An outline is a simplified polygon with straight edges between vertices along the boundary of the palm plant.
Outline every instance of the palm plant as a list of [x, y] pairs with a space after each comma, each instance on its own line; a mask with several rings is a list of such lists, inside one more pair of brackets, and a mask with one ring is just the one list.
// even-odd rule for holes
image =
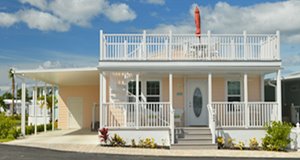
[[12, 83], [12, 104], [10, 110], [12, 115], [14, 112], [14, 108], [15, 104], [14, 100], [15, 94], [15, 79], [14, 70], [15, 69], [11, 68], [9, 70], [8, 77], [9, 75], [9, 79], [11, 79]]

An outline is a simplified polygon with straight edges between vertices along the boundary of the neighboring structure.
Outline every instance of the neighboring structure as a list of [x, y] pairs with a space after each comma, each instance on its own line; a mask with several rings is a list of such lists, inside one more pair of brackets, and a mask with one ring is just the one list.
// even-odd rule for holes
[[[54, 85], [59, 88], [58, 101], [59, 111], [58, 124], [60, 129], [77, 128], [97, 128], [108, 127], [110, 134], [118, 133], [129, 143], [133, 138], [137, 141], [141, 138], [152, 137], [160, 144], [183, 148], [192, 147], [214, 147], [216, 136], [232, 137], [239, 141], [249, 142], [249, 138], [255, 137], [259, 140], [265, 133], [263, 129], [264, 123], [276, 120], [281, 121], [281, 90], [280, 71], [281, 67], [280, 50], [280, 38], [279, 31], [275, 34], [232, 34], [228, 35], [220, 34], [213, 34], [209, 31], [199, 37], [192, 34], [147, 34], [144, 30], [143, 34], [105, 34], [100, 30], [100, 51], [99, 66], [92, 68], [33, 70], [17, 70], [16, 75]], [[265, 102], [264, 95], [264, 74], [277, 73], [276, 101], [270, 102]], [[23, 85], [25, 91], [25, 79]]]
[[[21, 106], [22, 108], [21, 100], [16, 100], [15, 98], [14, 103], [15, 105], [13, 110], [14, 114], [21, 114]], [[5, 99], [3, 100], [6, 106], [7, 105], [6, 109], [7, 107], [6, 114], [9, 115], [13, 112], [9, 109], [11, 109], [12, 101], [12, 99]], [[25, 109], [26, 111], [24, 112], [28, 113], [28, 107], [30, 103], [27, 102], [26, 105], [26, 109]]]

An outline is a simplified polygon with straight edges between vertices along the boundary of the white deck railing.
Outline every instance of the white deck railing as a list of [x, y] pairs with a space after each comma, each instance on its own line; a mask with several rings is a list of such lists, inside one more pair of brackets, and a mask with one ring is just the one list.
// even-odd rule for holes
[[135, 102], [134, 103], [128, 102], [124, 103], [104, 103], [103, 106], [102, 118], [105, 127], [112, 128], [159, 128], [164, 127], [168, 128], [171, 127], [171, 123], [170, 115], [172, 114], [171, 110], [170, 103], [166, 102], [144, 102], [138, 103], [138, 108]]
[[278, 104], [275, 102], [250, 102], [246, 103], [242, 102], [213, 102], [211, 106], [212, 110], [214, 110], [215, 115], [214, 113], [215, 126], [218, 128], [258, 128], [264, 127], [265, 124], [272, 121], [276, 121], [278, 118], [277, 114]]
[[280, 60], [279, 50], [280, 44], [279, 31], [275, 34], [246, 34], [246, 32], [243, 34], [210, 34], [210, 32], [201, 35], [201, 38], [197, 37], [193, 34], [146, 34], [146, 31], [142, 34], [104, 34], [100, 31], [100, 60], [126, 61], [127, 60], [254, 60], [258, 61], [263, 60]]

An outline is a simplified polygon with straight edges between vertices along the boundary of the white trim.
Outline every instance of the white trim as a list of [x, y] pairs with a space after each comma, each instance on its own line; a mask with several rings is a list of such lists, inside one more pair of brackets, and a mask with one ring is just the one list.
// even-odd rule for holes
[[98, 70], [97, 67], [90, 67], [86, 68], [67, 68], [51, 69], [42, 69], [26, 70], [15, 70], [15, 74], [19, 74], [34, 73], [39, 73], [54, 72], [71, 72], [86, 71], [96, 71]]
[[187, 126], [188, 124], [188, 117], [187, 119], [188, 115], [187, 117], [188, 112], [187, 105], [188, 104], [187, 101], [187, 78], [188, 77], [184, 76], [184, 125]]
[[243, 88], [244, 84], [239, 74], [239, 78], [235, 77], [225, 77], [225, 86], [224, 84], [225, 88], [225, 93], [224, 102], [228, 102], [228, 81], [239, 81], [240, 83], [240, 102], [244, 101], [244, 90]]
[[214, 62], [198, 61], [101, 61], [98, 66], [99, 70], [112, 71], [170, 71], [205, 71], [212, 70], [229, 71], [233, 70], [238, 71], [243, 71], [247, 70], [251, 71], [274, 71], [274, 69], [278, 69], [281, 65], [281, 61], [264, 61], [260, 62], [254, 61], [218, 61]]

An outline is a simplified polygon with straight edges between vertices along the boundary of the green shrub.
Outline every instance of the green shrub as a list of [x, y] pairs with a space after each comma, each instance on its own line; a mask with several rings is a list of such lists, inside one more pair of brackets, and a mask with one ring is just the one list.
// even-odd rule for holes
[[126, 142], [117, 134], [113, 134], [115, 135], [111, 138], [110, 143], [110, 145], [114, 146], [118, 146], [119, 147], [120, 146], [121, 147], [125, 146]]
[[249, 141], [249, 146], [251, 150], [255, 150], [258, 149], [259, 144], [257, 140], [255, 139], [257, 138], [251, 138]]
[[235, 139], [231, 138], [228, 138], [227, 143], [227, 147], [230, 148], [234, 148], [235, 144]]
[[217, 137], [217, 142], [219, 150], [220, 149], [224, 147], [225, 142], [224, 138], [220, 136], [221, 137]]
[[147, 138], [145, 139], [140, 139], [139, 143], [139, 147], [146, 148], [157, 148], [157, 144], [155, 143], [154, 138]]
[[26, 126], [25, 129], [25, 133], [26, 135], [30, 135], [34, 133], [34, 126], [30, 125], [31, 126]]
[[5, 113], [0, 113], [0, 139], [14, 139], [18, 137], [17, 132], [15, 124], [12, 117], [8, 117], [3, 114]]
[[289, 136], [291, 132], [292, 126], [291, 124], [286, 122], [282, 122], [278, 121], [279, 122], [274, 121], [269, 124], [266, 125], [266, 135], [262, 140], [262, 146], [264, 150], [277, 151], [281, 150], [285, 150], [288, 145], [291, 141], [291, 140], [289, 137]]
[[46, 129], [47, 127], [47, 131], [50, 130], [52, 130], [52, 124], [50, 122], [48, 125], [47, 123]]
[[244, 142], [240, 141], [236, 144], [234, 144], [234, 147], [239, 149], [242, 150], [243, 150], [245, 146]]

